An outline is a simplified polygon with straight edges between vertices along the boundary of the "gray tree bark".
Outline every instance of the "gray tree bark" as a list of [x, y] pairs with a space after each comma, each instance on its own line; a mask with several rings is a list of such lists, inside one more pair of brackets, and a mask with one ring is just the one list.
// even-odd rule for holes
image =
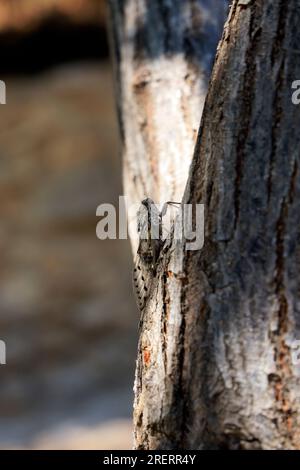
[[[292, 82], [300, 78], [299, 46], [300, 42], [300, 0], [234, 0], [217, 54], [192, 163], [182, 203], [205, 204], [205, 245], [201, 251], [187, 251], [184, 242], [172, 239], [156, 272], [155, 283], [145, 310], [139, 344], [135, 390], [135, 448], [140, 449], [188, 449], [227, 448], [300, 449], [300, 368], [293, 359], [293, 349], [300, 336], [300, 204], [299, 143], [300, 107], [292, 104]], [[172, 143], [172, 136], [168, 135], [165, 140]], [[123, 122], [127, 116], [123, 109]]]

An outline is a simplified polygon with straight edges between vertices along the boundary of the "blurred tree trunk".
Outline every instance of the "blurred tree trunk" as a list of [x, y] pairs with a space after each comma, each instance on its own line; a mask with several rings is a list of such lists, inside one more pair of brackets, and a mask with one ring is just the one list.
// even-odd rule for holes
[[[201, 251], [186, 251], [185, 243], [174, 239], [157, 270], [155, 284], [144, 314], [138, 354], [135, 390], [135, 445], [137, 449], [216, 448], [300, 449], [300, 368], [294, 360], [295, 349], [300, 339], [300, 179], [299, 171], [300, 133], [300, 107], [292, 104], [292, 82], [300, 78], [299, 46], [300, 42], [300, 0], [235, 0], [232, 5], [212, 75], [192, 164], [182, 203], [203, 203], [205, 207], [205, 245]], [[164, 137], [170, 147], [177, 133]], [[182, 84], [178, 83], [173, 89], [179, 93]], [[123, 123], [127, 115], [123, 108]], [[146, 179], [146, 168], [141, 171]], [[166, 23], [170, 29], [174, 22]]]
[[[150, 197], [157, 203], [168, 201], [181, 201], [188, 176], [189, 167], [191, 162], [217, 44], [221, 35], [228, 8], [228, 0], [109, 0], [111, 19], [111, 29], [112, 48], [115, 66], [117, 101], [122, 143], [124, 192], [128, 199], [129, 204], [139, 204], [146, 197]], [[131, 237], [133, 252], [137, 251], [136, 238]]]

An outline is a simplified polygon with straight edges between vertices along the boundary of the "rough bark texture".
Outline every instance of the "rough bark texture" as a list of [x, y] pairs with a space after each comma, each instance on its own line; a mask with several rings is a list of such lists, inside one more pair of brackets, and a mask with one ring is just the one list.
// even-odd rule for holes
[[158, 449], [191, 448], [300, 449], [300, 368], [292, 362], [292, 342], [300, 339], [300, 282], [299, 278], [300, 248], [300, 178], [299, 171], [300, 133], [300, 107], [291, 103], [291, 83], [300, 77], [299, 45], [300, 41], [300, 0], [260, 0], [245, 2], [234, 0], [218, 52], [183, 203], [205, 203], [205, 247], [199, 252], [186, 252], [184, 244], [174, 240], [166, 249], [165, 255], [157, 271], [157, 279], [145, 311], [139, 345], [135, 391], [135, 448]]
[[180, 403], [184, 404], [181, 444], [187, 446], [241, 448], [300, 448], [300, 369], [291, 360], [291, 344], [300, 338], [299, 292], [300, 216], [299, 137], [300, 109], [291, 102], [291, 83], [300, 76], [299, 45], [300, 0], [252, 1], [245, 8], [234, 2], [215, 66], [186, 196], [187, 201], [204, 203], [206, 208], [206, 244], [201, 252], [187, 254], [184, 261], [184, 272], [187, 279], [181, 302], [183, 371]]
[[[157, 203], [168, 201], [181, 201], [185, 187], [205, 98], [210, 74], [215, 54], [217, 43], [220, 38], [228, 6], [228, 0], [110, 0], [112, 42], [117, 79], [117, 99], [123, 148], [123, 170], [124, 192], [128, 199], [129, 204], [139, 204], [145, 197], [150, 197]], [[133, 253], [137, 250], [136, 237], [132, 237]]]

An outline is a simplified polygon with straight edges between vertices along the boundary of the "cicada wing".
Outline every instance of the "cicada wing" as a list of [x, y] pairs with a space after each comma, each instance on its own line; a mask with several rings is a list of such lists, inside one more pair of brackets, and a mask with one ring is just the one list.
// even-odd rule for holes
[[133, 283], [134, 291], [138, 308], [142, 311], [145, 307], [147, 301], [149, 297], [152, 279], [152, 272], [149, 268], [149, 264], [148, 266], [139, 255], [137, 255], [134, 263], [133, 278]]

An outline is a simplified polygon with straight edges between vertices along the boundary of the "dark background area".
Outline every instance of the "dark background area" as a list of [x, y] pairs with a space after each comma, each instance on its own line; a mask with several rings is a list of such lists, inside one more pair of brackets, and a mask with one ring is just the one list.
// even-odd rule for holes
[[0, 74], [27, 74], [38, 73], [52, 66], [68, 63], [80, 60], [100, 61], [108, 58], [108, 46], [105, 25], [89, 24], [75, 24], [69, 19], [63, 15], [57, 15], [52, 13], [35, 28], [29, 32], [9, 31], [0, 34], [1, 53], [0, 70]]
[[104, 0], [76, 0], [72, 2], [68, 0], [45, 0], [41, 1], [33, 0], [0, 0], [0, 37], [1, 51], [0, 74], [30, 74], [40, 72], [52, 66], [81, 60], [85, 61], [89, 60], [98, 61], [107, 59], [109, 54], [106, 27], [106, 6]]

